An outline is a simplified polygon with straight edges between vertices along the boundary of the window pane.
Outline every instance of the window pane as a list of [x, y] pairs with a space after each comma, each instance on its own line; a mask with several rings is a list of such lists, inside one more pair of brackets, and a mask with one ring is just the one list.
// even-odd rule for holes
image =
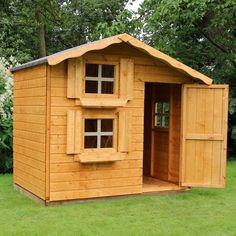
[[113, 144], [113, 136], [101, 136], [101, 148], [112, 148]]
[[98, 65], [96, 64], [86, 64], [86, 76], [91, 77], [98, 77]]
[[101, 131], [104, 132], [113, 132], [113, 119], [102, 119], [101, 122]]
[[155, 118], [155, 126], [160, 127], [162, 127], [162, 116], [160, 116], [156, 115]]
[[87, 148], [97, 148], [97, 136], [85, 136], [84, 143], [84, 147]]
[[169, 116], [163, 116], [163, 127], [164, 127], [168, 128], [169, 126]]
[[85, 132], [97, 132], [97, 119], [85, 119]]
[[103, 94], [113, 94], [113, 88], [114, 82], [102, 81], [102, 85], [101, 92]]
[[156, 105], [155, 108], [155, 113], [162, 113], [163, 102], [162, 104], [162, 102], [158, 102], [154, 105]]
[[163, 112], [165, 113], [169, 113], [169, 102], [164, 102], [163, 105]]
[[102, 65], [102, 77], [109, 78], [114, 78], [114, 65]]
[[85, 93], [97, 93], [98, 89], [98, 82], [96, 81], [92, 81], [86, 80], [85, 85]]

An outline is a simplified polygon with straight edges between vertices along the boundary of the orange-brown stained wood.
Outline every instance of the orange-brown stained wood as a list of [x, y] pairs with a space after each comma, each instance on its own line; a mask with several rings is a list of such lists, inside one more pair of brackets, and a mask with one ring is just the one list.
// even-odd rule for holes
[[[114, 193], [124, 194], [132, 194], [136, 188], [135, 193], [141, 192], [142, 176], [140, 173], [142, 169], [142, 152], [143, 138], [138, 136], [137, 139], [128, 138], [126, 142], [120, 142], [121, 148], [127, 153], [124, 161], [116, 161], [110, 164], [104, 163], [88, 163], [82, 164], [76, 159], [72, 157], [74, 155], [66, 155], [66, 131], [68, 127], [67, 118], [67, 111], [75, 112], [81, 109], [81, 105], [75, 105], [75, 103], [71, 103], [71, 99], [66, 99], [66, 93], [65, 89], [67, 81], [67, 76], [66, 65], [59, 75], [55, 67], [62, 68], [64, 66], [60, 64], [53, 67], [53, 71], [51, 71], [51, 78], [52, 82], [51, 87], [51, 105], [51, 141], [50, 178], [50, 200], [59, 200], [55, 195], [63, 197], [60, 200], [66, 200], [68, 191], [75, 191], [74, 198], [80, 199], [84, 191], [86, 191], [86, 186], [77, 179], [72, 185], [67, 185], [67, 189], [57, 189], [56, 181], [63, 175], [63, 182], [72, 181], [70, 176], [79, 175], [94, 176], [94, 174], [99, 173], [97, 180], [104, 183], [98, 191], [95, 185], [94, 186], [93, 193], [99, 192], [98, 196], [87, 194], [88, 197], [108, 196], [117, 195]], [[82, 115], [92, 115], [92, 117], [96, 118], [96, 114], [100, 116], [102, 114], [115, 114], [119, 116], [122, 109], [124, 115], [120, 125], [124, 128], [121, 132], [126, 131], [129, 125], [131, 132], [126, 133], [128, 136], [143, 133], [143, 103], [142, 99], [144, 92], [144, 83], [141, 83], [134, 78], [134, 89], [133, 100], [127, 103], [127, 106], [121, 109], [117, 108], [107, 109], [103, 108], [101, 114], [100, 109], [88, 108], [82, 110]], [[81, 185], [81, 196], [77, 190], [73, 190], [73, 186]], [[117, 182], [116, 186], [112, 186], [111, 182]], [[106, 178], [108, 172], [110, 176], [110, 180]], [[93, 184], [92, 178], [87, 184]], [[126, 176], [131, 179], [126, 183]], [[60, 91], [64, 93], [65, 97], [60, 95]], [[139, 178], [138, 186], [135, 178]], [[104, 186], [110, 186], [107, 190]], [[120, 58], [116, 57], [118, 62]], [[127, 124], [126, 120], [130, 120]], [[129, 182], [133, 180], [133, 184]], [[122, 193], [122, 189], [126, 190]]]
[[14, 119], [13, 117], [14, 125], [13, 131], [14, 135], [13, 141], [14, 145], [14, 182], [35, 195], [42, 199], [45, 199], [45, 185], [46, 175], [45, 168], [46, 170], [45, 156], [46, 144], [45, 140], [46, 136], [46, 91], [46, 65], [41, 65], [30, 68], [21, 71], [15, 72], [14, 77]]
[[127, 34], [122, 34], [101, 40], [88, 44], [58, 53], [48, 57], [48, 61], [49, 65], [54, 65], [58, 64], [63, 61], [70, 58], [74, 58], [83, 56], [86, 53], [91, 51], [104, 49], [109, 46], [115, 44], [119, 44], [124, 42], [155, 58], [166, 63], [172, 67], [202, 82], [207, 84], [211, 84], [212, 80], [208, 77], [176, 60], [167, 55], [136, 39]]
[[152, 84], [150, 83], [146, 83], [145, 86], [145, 96], [144, 115], [144, 137], [143, 135], [144, 141], [143, 161], [143, 175], [146, 176], [151, 176], [151, 159], [152, 139], [152, 96], [153, 98], [152, 91]]
[[171, 85], [170, 96], [170, 122], [169, 143], [169, 149], [168, 170], [168, 180], [175, 183], [179, 183], [179, 173], [180, 151], [180, 143], [181, 121], [181, 86], [179, 85]]
[[156, 102], [170, 102], [170, 85], [168, 84], [153, 84], [153, 90], [152, 111], [153, 109], [152, 116], [152, 143], [153, 147], [152, 154], [152, 173], [151, 173], [153, 177], [166, 181], [168, 181], [169, 149], [169, 138], [170, 128], [159, 128], [155, 126], [154, 121], [154, 107]]
[[[102, 43], [100, 47], [106, 49], [101, 49], [92, 45], [82, 52], [83, 56], [78, 58], [78, 50], [71, 55], [75, 58], [65, 62], [63, 56], [55, 57], [54, 66], [41, 65], [15, 72], [14, 125], [14, 182], [43, 199], [51, 201], [131, 194], [142, 192], [142, 180], [144, 141], [144, 102], [145, 82], [162, 83], [159, 96], [170, 98], [172, 109], [169, 132], [157, 136], [155, 151], [164, 156], [157, 166], [153, 166], [154, 171], [164, 176], [163, 178], [172, 182], [178, 182], [180, 120], [193, 119], [188, 117], [180, 115], [180, 85], [169, 85], [197, 82], [211, 83], [210, 79], [203, 76], [155, 51], [150, 51], [150, 48], [141, 49], [144, 45], [126, 35], [121, 36], [114, 41], [110, 39], [106, 41], [108, 47]], [[194, 127], [186, 123], [188, 132], [184, 133], [185, 141], [182, 146], [186, 148], [182, 153], [188, 153], [193, 156], [197, 154], [202, 162], [196, 163], [197, 158], [189, 161], [185, 159], [183, 169], [192, 171], [192, 162], [196, 164], [198, 171], [193, 177], [187, 175], [194, 185], [194, 181], [206, 183], [211, 175], [212, 186], [218, 186], [223, 183], [218, 174], [219, 170], [224, 177], [224, 170], [225, 136], [226, 115], [222, 122], [221, 115], [227, 105], [226, 99], [222, 100], [226, 95], [220, 87], [212, 92], [197, 92], [198, 86], [194, 86], [188, 96], [188, 100], [193, 102], [194, 107], [187, 104], [183, 110], [192, 110], [192, 115], [196, 121]], [[88, 117], [95, 118], [102, 117], [115, 119], [114, 138], [114, 161], [106, 162], [107, 155], [102, 156], [103, 163], [95, 163], [97, 156], [86, 155], [83, 146], [83, 118]], [[115, 83], [115, 94], [99, 100], [99, 96], [87, 96], [84, 92], [84, 69], [80, 65], [92, 60], [106, 63], [113, 62], [120, 68], [117, 72], [128, 76], [127, 84], [119, 84], [119, 75]], [[194, 106], [201, 108], [204, 117], [197, 115]], [[212, 102], [218, 109], [206, 109]], [[207, 165], [203, 173], [198, 172], [203, 165]], [[80, 163], [77, 154], [82, 156], [84, 163]], [[121, 64], [127, 62], [123, 72]], [[86, 157], [91, 157], [90, 163], [86, 162]], [[71, 155], [66, 155], [69, 146]], [[206, 156], [215, 156], [214, 161]], [[125, 99], [121, 99], [120, 94], [125, 95]], [[197, 150], [204, 148], [204, 152]], [[202, 99], [194, 101], [197, 97]], [[201, 101], [209, 98], [207, 102]], [[66, 116], [68, 112], [73, 115]], [[105, 103], [106, 98], [110, 103]]]
[[226, 146], [227, 138], [226, 134], [227, 132], [227, 112], [228, 106], [226, 105], [228, 101], [228, 86], [224, 85], [213, 85], [209, 86], [197, 85], [185, 85], [183, 88], [183, 113], [182, 132], [183, 138], [182, 142], [181, 163], [181, 185], [186, 186], [215, 187], [225, 187]]

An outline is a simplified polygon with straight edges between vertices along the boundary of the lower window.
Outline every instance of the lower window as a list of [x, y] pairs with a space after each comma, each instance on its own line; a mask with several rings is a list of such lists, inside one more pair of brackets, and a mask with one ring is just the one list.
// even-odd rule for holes
[[84, 148], [86, 149], [99, 148], [113, 148], [114, 124], [114, 119], [85, 119], [85, 123], [84, 142]]

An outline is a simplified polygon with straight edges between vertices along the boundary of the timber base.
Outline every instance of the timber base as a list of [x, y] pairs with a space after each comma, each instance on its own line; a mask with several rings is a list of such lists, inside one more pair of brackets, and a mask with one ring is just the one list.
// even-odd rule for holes
[[[29, 198], [35, 202], [38, 203], [43, 206], [65, 205], [70, 204], [75, 204], [82, 203], [99, 201], [108, 200], [116, 200], [130, 198], [136, 197], [151, 196], [157, 196], [164, 195], [177, 194], [186, 192], [191, 189], [189, 188], [182, 188], [174, 184], [163, 181], [157, 179], [146, 177], [144, 178], [143, 187], [143, 192], [139, 194], [122, 195], [118, 196], [111, 196], [94, 198], [86, 199], [64, 200], [60, 201], [46, 201], [33, 194], [27, 190], [20, 186], [16, 184], [14, 184], [14, 188], [21, 193], [22, 193]], [[175, 185], [175, 187], [172, 186]]]

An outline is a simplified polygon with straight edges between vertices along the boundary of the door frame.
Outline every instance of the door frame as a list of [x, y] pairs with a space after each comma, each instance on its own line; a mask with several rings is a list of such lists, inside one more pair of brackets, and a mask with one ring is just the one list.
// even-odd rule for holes
[[[169, 94], [164, 100], [170, 102], [169, 125], [168, 131], [168, 151], [167, 172], [167, 176], [165, 181], [171, 182], [179, 185], [179, 170], [180, 148], [180, 131], [181, 121], [179, 117], [176, 123], [176, 115], [181, 116], [181, 98], [182, 100], [181, 91], [181, 84], [161, 83], [152, 83], [152, 88], [150, 89], [152, 93], [152, 98], [149, 104], [151, 107], [152, 125], [151, 129], [153, 129], [154, 110], [154, 106], [156, 99], [154, 95], [156, 91], [156, 86], [161, 85], [169, 86]], [[154, 142], [153, 131], [151, 131], [150, 138], [151, 138], [150, 151], [150, 176], [154, 177], [154, 169], [155, 165], [154, 160], [155, 145]], [[178, 149], [176, 153], [174, 153], [176, 148], [172, 147], [178, 145]], [[178, 161], [173, 162], [176, 158]], [[143, 153], [146, 153], [145, 149]], [[146, 129], [145, 123], [144, 126]], [[178, 135], [175, 133], [178, 132]], [[172, 108], [175, 107], [175, 109]]]

